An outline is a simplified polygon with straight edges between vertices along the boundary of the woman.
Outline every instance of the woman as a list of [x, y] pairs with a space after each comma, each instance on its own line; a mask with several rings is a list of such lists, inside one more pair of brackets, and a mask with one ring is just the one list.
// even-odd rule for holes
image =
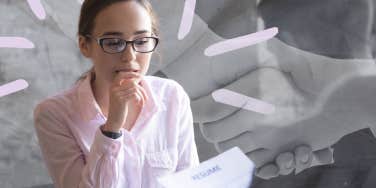
[[92, 187], [109, 188], [132, 187], [159, 187], [157, 181], [158, 177], [197, 165], [198, 159], [193, 130], [193, 124], [189, 98], [181, 86], [174, 81], [145, 75], [148, 69], [151, 56], [158, 43], [156, 21], [150, 5], [146, 0], [86, 0], [82, 5], [79, 23], [79, 48], [84, 56], [91, 59], [93, 66], [92, 70], [76, 83], [74, 87], [56, 96], [46, 99], [37, 106], [34, 112], [35, 126], [43, 156], [55, 186], [59, 188]]

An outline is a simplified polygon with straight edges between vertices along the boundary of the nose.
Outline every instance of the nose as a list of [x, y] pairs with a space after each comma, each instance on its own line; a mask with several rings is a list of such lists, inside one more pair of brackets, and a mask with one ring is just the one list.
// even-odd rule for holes
[[128, 43], [126, 47], [122, 53], [121, 56], [121, 60], [125, 62], [130, 62], [134, 60], [135, 60], [136, 57], [136, 53], [132, 47], [132, 45]]

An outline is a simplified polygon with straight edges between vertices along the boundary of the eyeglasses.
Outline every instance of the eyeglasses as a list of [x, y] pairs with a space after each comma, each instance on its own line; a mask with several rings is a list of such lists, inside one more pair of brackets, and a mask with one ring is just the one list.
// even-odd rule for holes
[[100, 45], [104, 52], [112, 54], [119, 53], [123, 52], [126, 48], [128, 43], [130, 43], [131, 44], [134, 51], [142, 53], [149, 53], [155, 50], [156, 46], [158, 45], [159, 39], [156, 37], [145, 37], [137, 38], [131, 41], [129, 41], [119, 38], [113, 38], [107, 37], [99, 38], [95, 38], [90, 35], [86, 35], [86, 37], [96, 40], [99, 45]]

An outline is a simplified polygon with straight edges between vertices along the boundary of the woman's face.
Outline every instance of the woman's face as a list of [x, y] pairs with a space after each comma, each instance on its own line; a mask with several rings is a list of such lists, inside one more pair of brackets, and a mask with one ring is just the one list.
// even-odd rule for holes
[[95, 19], [94, 28], [91, 35], [94, 39], [87, 43], [88, 51], [88, 56], [93, 61], [96, 77], [96, 79], [110, 83], [118, 73], [120, 71], [137, 71], [143, 75], [145, 75], [148, 69], [150, 60], [152, 53], [142, 53], [134, 51], [131, 44], [129, 42], [123, 52], [112, 54], [104, 52], [100, 45], [94, 40], [98, 38], [120, 38], [128, 41], [140, 38], [141, 37], [150, 37], [152, 29], [151, 19], [149, 13], [140, 5], [134, 1], [127, 1], [125, 2], [121, 2], [115, 3], [104, 9], [99, 13]]

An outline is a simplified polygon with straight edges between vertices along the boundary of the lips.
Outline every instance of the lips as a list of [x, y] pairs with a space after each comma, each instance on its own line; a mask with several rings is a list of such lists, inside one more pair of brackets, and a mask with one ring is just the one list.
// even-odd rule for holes
[[139, 72], [139, 70], [130, 68], [120, 68], [122, 69], [117, 69], [116, 68], [115, 73], [124, 72], [137, 72], [135, 73]]

